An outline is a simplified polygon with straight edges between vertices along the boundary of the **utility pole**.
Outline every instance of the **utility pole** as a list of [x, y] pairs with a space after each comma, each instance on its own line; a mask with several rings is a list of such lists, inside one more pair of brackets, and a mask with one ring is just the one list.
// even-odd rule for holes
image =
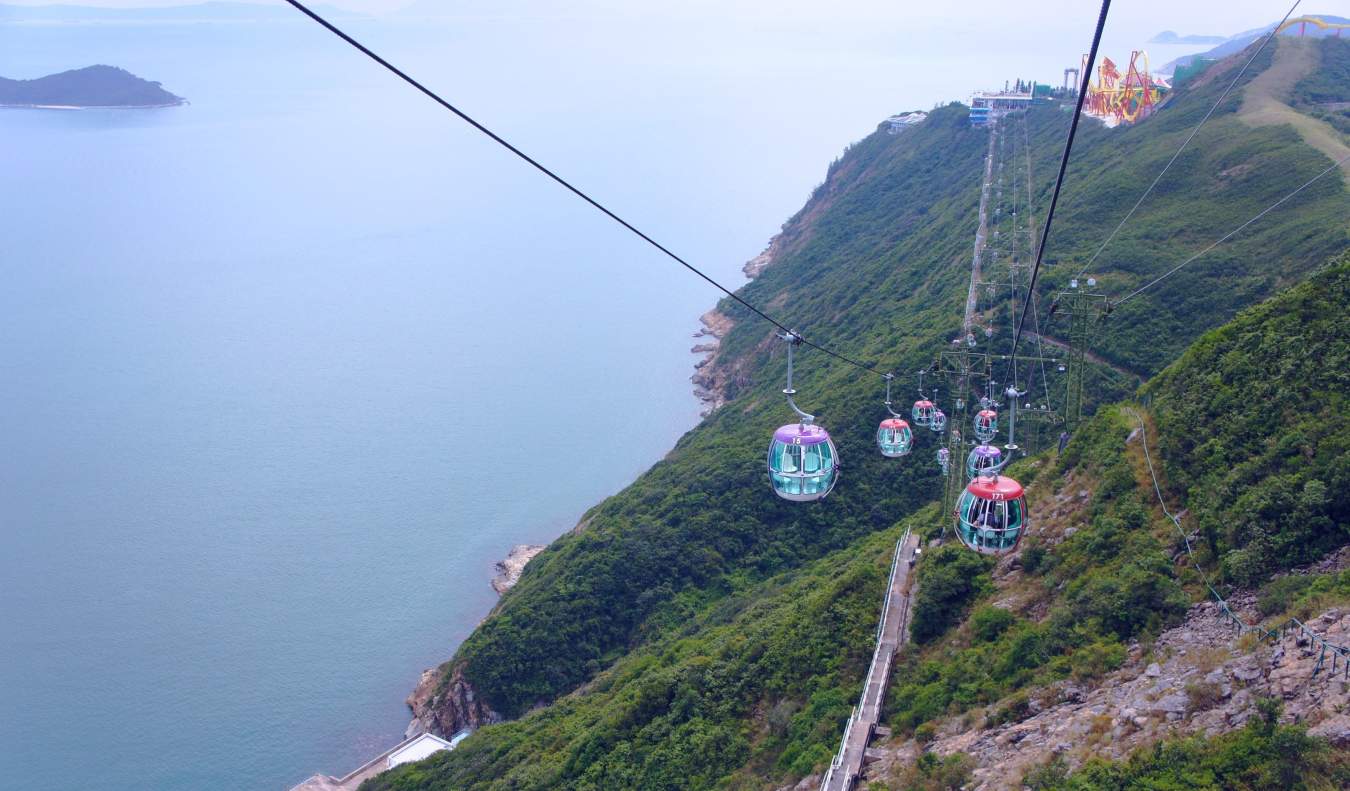
[[1105, 295], [1088, 291], [1096, 286], [1096, 278], [1086, 278], [1085, 288], [1081, 287], [1078, 278], [1070, 280], [1069, 288], [1057, 295], [1055, 301], [1057, 311], [1067, 316], [1069, 320], [1066, 390], [1064, 413], [1066, 428], [1070, 433], [1075, 431], [1082, 419], [1082, 401], [1087, 352], [1102, 318], [1110, 312], [1109, 303]]

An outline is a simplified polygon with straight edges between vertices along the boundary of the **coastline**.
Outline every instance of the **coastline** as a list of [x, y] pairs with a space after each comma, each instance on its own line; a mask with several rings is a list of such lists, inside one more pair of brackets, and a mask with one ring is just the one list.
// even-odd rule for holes
[[[503, 721], [503, 717], [479, 698], [476, 691], [464, 676], [462, 667], [452, 665], [453, 655], [441, 665], [423, 670], [415, 686], [404, 701], [413, 714], [404, 734], [407, 739], [422, 733], [441, 734], [445, 733], [468, 734], [482, 726]], [[721, 339], [735, 326], [734, 321], [714, 308], [700, 316], [701, 328], [692, 335], [697, 342], [690, 352], [703, 357], [694, 364], [694, 394], [704, 405], [702, 416], [706, 416], [727, 401], [729, 385], [734, 384], [739, 372], [720, 370], [718, 358]], [[496, 562], [490, 584], [500, 597], [516, 585], [529, 562], [549, 545], [518, 544], [513, 546], [502, 560]], [[782, 248], [783, 234], [773, 236], [764, 250], [741, 268], [748, 280], [753, 280], [774, 263]], [[578, 532], [586, 526], [584, 520], [569, 532]]]
[[[719, 359], [721, 339], [736, 325], [734, 321], [714, 307], [698, 318], [702, 327], [692, 335], [698, 342], [689, 351], [694, 354], [703, 356], [693, 364], [695, 370], [689, 379], [693, 384], [693, 394], [702, 403], [701, 417], [706, 417], [729, 400], [732, 386], [737, 384], [740, 377], [740, 371], [726, 369]], [[771, 238], [763, 251], [743, 265], [742, 270], [748, 281], [752, 281], [775, 262], [783, 246], [783, 234], [779, 233]]]
[[181, 99], [177, 102], [148, 105], [70, 105], [48, 104], [22, 104], [0, 103], [0, 109], [24, 109], [73, 111], [84, 110], [123, 110], [160, 109], [183, 106], [189, 104], [188, 100]]

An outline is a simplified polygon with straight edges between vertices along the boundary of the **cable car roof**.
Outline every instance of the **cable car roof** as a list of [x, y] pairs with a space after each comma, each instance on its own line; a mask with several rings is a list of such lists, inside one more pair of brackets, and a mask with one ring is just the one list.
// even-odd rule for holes
[[897, 429], [908, 428], [909, 424], [905, 420], [896, 418], [888, 418], [880, 422], [880, 428], [885, 429]]
[[829, 433], [821, 427], [813, 424], [792, 423], [778, 428], [774, 433], [774, 440], [785, 444], [806, 445], [815, 445], [829, 441]]
[[997, 446], [983, 445], [979, 445], [974, 448], [972, 452], [972, 456], [983, 457], [997, 457], [1001, 456], [1001, 451]]
[[972, 481], [967, 488], [968, 492], [982, 499], [991, 500], [1011, 500], [1023, 497], [1024, 491], [1020, 483], [1010, 477], [1000, 476], [996, 478], [981, 476]]

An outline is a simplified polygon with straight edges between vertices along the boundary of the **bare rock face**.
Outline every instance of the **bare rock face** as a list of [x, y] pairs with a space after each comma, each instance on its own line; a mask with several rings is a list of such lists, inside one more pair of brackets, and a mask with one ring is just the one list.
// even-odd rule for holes
[[447, 739], [464, 730], [475, 730], [484, 725], [502, 722], [504, 718], [487, 705], [464, 677], [462, 665], [451, 668], [448, 679], [443, 677], [442, 668], [424, 670], [417, 686], [406, 701], [413, 713], [414, 721], [409, 727], [410, 733], [419, 728]]
[[545, 549], [545, 545], [537, 545], [521, 544], [513, 547], [504, 559], [496, 563], [497, 572], [491, 582], [491, 586], [499, 595], [503, 594], [517, 583], [526, 566], [530, 560]]
[[[1159, 636], [1151, 658], [1134, 654], [1124, 667], [1094, 685], [1065, 681], [1048, 687], [1031, 717], [990, 728], [981, 728], [979, 714], [940, 721], [935, 741], [923, 746], [911, 740], [885, 746], [890, 754], [867, 773], [874, 780], [916, 759], [925, 750], [942, 755], [964, 752], [975, 761], [970, 791], [1020, 788], [1023, 774], [1059, 755], [1073, 769], [1092, 756], [1120, 760], [1136, 749], [1165, 738], [1198, 733], [1211, 736], [1238, 728], [1255, 715], [1258, 700], [1271, 697], [1283, 701], [1283, 721], [1305, 723], [1312, 734], [1325, 737], [1337, 746], [1350, 745], [1350, 685], [1342, 663], [1333, 674], [1329, 657], [1318, 670], [1318, 649], [1292, 632], [1279, 642], [1248, 648], [1210, 601], [1193, 606], [1185, 622]], [[1350, 611], [1334, 609], [1309, 622], [1309, 627], [1338, 645], [1350, 644]], [[1255, 619], [1252, 596], [1230, 600], [1240, 615]]]
[[695, 373], [690, 377], [695, 386], [694, 394], [704, 405], [703, 413], [705, 416], [726, 402], [727, 374], [715, 364], [720, 346], [720, 339], [734, 326], [731, 319], [715, 310], [711, 310], [699, 318], [703, 326], [694, 336], [699, 339], [708, 339], [697, 344], [691, 349], [692, 353], [705, 355], [702, 359], [695, 363]]

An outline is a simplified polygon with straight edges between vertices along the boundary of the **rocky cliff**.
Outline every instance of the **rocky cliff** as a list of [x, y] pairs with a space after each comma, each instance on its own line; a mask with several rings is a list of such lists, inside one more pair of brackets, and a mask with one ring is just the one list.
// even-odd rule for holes
[[501, 722], [504, 718], [488, 706], [464, 677], [462, 667], [456, 666], [446, 676], [441, 668], [429, 669], [423, 672], [418, 684], [406, 700], [414, 718], [408, 729], [408, 735], [421, 731], [429, 732], [448, 738], [464, 730], [475, 730], [484, 725]]

